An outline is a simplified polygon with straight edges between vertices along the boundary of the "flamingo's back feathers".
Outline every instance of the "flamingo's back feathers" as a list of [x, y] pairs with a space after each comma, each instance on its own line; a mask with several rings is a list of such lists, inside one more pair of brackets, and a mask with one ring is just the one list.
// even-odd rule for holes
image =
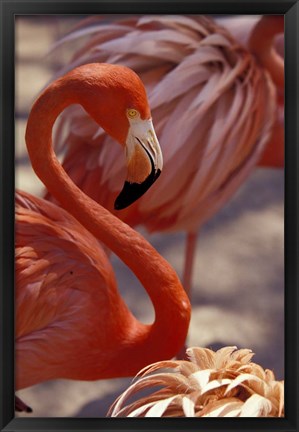
[[[114, 20], [111, 25], [95, 18], [93, 26], [77, 30], [72, 37], [81, 37], [85, 30], [90, 37], [68, 66], [96, 59], [101, 62], [120, 63], [134, 68], [146, 85], [156, 132], [163, 150], [164, 168], [159, 180], [146, 194], [128, 209], [116, 213], [129, 224], [143, 223], [150, 231], [195, 230], [221, 207], [233, 194], [257, 163], [268, 139], [275, 117], [275, 90], [267, 73], [257, 65], [253, 57], [233, 39], [227, 31], [208, 18], [200, 16], [147, 16], [134, 17], [129, 20]], [[64, 140], [61, 133], [57, 138], [56, 145], [68, 147], [63, 166], [86, 193], [113, 211], [113, 199], [125, 173], [124, 155], [100, 130], [98, 137], [85, 113], [74, 110], [62, 116], [62, 121], [68, 121], [68, 137]], [[91, 156], [87, 155], [88, 151], [81, 151], [81, 147], [91, 147]]]
[[[53, 204], [19, 191], [16, 195], [16, 287], [16, 307], [17, 311], [16, 324], [17, 387], [22, 388], [47, 379], [62, 377], [89, 379], [89, 374], [93, 377], [101, 366], [101, 355], [109, 356], [110, 348], [115, 349], [109, 328], [115, 324], [114, 314], [123, 315], [123, 309], [127, 310], [118, 293], [114, 273], [109, 260], [96, 239], [68, 213]], [[89, 373], [87, 366], [89, 353], [95, 364], [90, 364]], [[102, 346], [106, 345], [106, 353], [101, 353], [97, 345]], [[116, 337], [122, 337], [121, 332], [115, 332]], [[124, 317], [124, 332], [126, 327], [126, 321]]]

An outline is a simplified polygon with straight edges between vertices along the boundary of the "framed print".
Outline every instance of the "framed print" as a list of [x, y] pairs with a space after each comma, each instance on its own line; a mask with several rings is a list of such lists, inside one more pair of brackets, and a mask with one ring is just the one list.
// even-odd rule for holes
[[297, 235], [298, 169], [298, 1], [175, 1], [65, 1], [59, 2], [1, 0], [1, 234], [1, 375], [0, 418], [2, 431], [145, 430], [248, 430], [298, 431], [298, 239]]

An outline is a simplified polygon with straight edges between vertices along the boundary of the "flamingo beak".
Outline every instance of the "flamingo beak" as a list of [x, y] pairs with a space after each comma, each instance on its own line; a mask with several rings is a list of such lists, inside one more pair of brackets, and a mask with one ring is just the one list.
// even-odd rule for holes
[[126, 142], [127, 177], [122, 190], [116, 199], [114, 206], [115, 209], [120, 210], [125, 208], [142, 196], [152, 185], [157, 179], [161, 172], [163, 164], [162, 152], [153, 126], [152, 120], [145, 120], [137, 119], [130, 122], [130, 126]]

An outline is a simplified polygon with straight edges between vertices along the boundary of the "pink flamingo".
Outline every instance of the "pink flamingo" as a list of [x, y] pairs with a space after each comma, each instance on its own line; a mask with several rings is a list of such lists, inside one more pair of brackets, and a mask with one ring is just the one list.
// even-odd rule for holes
[[248, 44], [250, 49], [262, 66], [266, 68], [269, 72], [277, 90], [277, 117], [272, 131], [271, 138], [265, 149], [259, 164], [260, 166], [271, 167], [277, 167], [282, 168], [284, 165], [284, 66], [283, 55], [281, 46], [275, 46], [275, 37], [284, 33], [284, 20], [283, 16], [263, 16], [257, 23], [250, 36]]
[[[77, 40], [87, 35], [91, 36], [75, 54], [72, 61], [65, 69], [90, 61], [105, 61], [125, 64], [138, 72], [147, 88], [153, 116], [163, 152], [164, 169], [159, 181], [146, 196], [125, 210], [118, 211], [117, 215], [132, 226], [142, 224], [151, 232], [171, 232], [183, 230], [188, 232], [183, 282], [186, 292], [190, 293], [193, 261], [198, 231], [202, 224], [224, 205], [248, 176], [260, 160], [260, 165], [283, 166], [283, 127], [277, 123], [276, 90], [267, 72], [245, 48], [241, 47], [226, 30], [209, 19], [201, 16], [146, 16], [128, 18], [105, 23], [100, 16], [83, 21], [81, 28], [65, 37], [60, 43]], [[113, 201], [124, 173], [120, 149], [80, 110], [74, 107], [63, 115], [63, 127], [58, 129], [55, 141], [57, 148], [65, 147], [63, 166], [73, 180], [91, 197], [113, 212]], [[252, 39], [251, 45], [256, 47], [255, 53], [264, 65], [265, 51], [269, 50], [275, 33], [281, 32], [281, 16], [273, 27], [271, 35], [267, 29], [269, 23], [262, 19], [258, 31], [266, 40], [262, 45]], [[266, 65], [270, 72], [276, 69], [271, 52]], [[268, 151], [263, 154], [268, 144]]]
[[272, 80], [276, 86], [277, 110], [276, 118], [270, 138], [259, 161], [258, 166], [275, 168], [282, 168], [284, 165], [284, 60], [283, 62], [284, 49], [283, 45], [284, 39], [284, 20], [283, 16], [275, 16], [268, 15], [260, 17], [249, 16], [243, 17], [227, 17], [217, 19], [217, 22], [229, 30], [232, 35], [246, 47], [255, 57], [261, 66], [269, 72]]
[[[63, 208], [23, 192], [17, 192], [16, 199], [17, 231], [16, 236], [16, 390], [44, 381], [59, 378], [90, 380], [134, 375], [139, 369], [152, 361], [174, 356], [186, 338], [190, 317], [190, 302], [174, 270], [143, 237], [84, 194], [70, 179], [58, 161], [52, 148], [52, 127], [57, 117], [69, 104], [80, 103], [102, 128], [128, 150], [130, 180], [146, 178], [155, 163], [161, 168], [161, 154], [150, 120], [150, 112], [143, 85], [135, 73], [125, 67], [102, 64], [93, 64], [79, 67], [53, 83], [42, 93], [33, 106], [27, 123], [26, 142], [32, 166], [38, 176]], [[138, 278], [148, 293], [155, 309], [156, 317], [153, 324], [145, 325], [134, 317], [120, 296], [111, 266], [98, 240], [119, 256]], [[122, 192], [122, 202], [130, 202], [130, 188]], [[26, 409], [26, 404], [16, 399], [17, 409]]]

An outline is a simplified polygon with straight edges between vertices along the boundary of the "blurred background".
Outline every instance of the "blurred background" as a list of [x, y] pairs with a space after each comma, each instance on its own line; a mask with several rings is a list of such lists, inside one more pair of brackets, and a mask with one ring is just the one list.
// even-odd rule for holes
[[[284, 375], [284, 175], [283, 169], [265, 169], [257, 168], [226, 206], [207, 222], [200, 231], [196, 255], [192, 300], [192, 316], [188, 346], [202, 346], [217, 349], [225, 345], [235, 345], [239, 348], [250, 348], [255, 352], [254, 361], [274, 371], [277, 379], [283, 379]], [[16, 18], [16, 55], [15, 59], [16, 81], [15, 121], [16, 133], [16, 173], [16, 187], [38, 195], [42, 193], [43, 187], [32, 171], [26, 152], [24, 133], [28, 114], [32, 103], [42, 89], [78, 47], [76, 43], [65, 44], [49, 54], [52, 44], [75, 26], [82, 16], [20, 16]], [[30, 416], [45, 417], [55, 416], [94, 417], [105, 416], [110, 405], [115, 399], [131, 382], [130, 378], [85, 382], [60, 380], [43, 383], [16, 393], [34, 410]], [[112, 255], [112, 262], [116, 273], [121, 294], [135, 315], [146, 323], [153, 319], [152, 307], [144, 291], [134, 276], [116, 257]], [[158, 251], [172, 264], [181, 277], [183, 269], [185, 233], [148, 235], [145, 230], [141, 230]], [[16, 414], [21, 417], [27, 414]]]

